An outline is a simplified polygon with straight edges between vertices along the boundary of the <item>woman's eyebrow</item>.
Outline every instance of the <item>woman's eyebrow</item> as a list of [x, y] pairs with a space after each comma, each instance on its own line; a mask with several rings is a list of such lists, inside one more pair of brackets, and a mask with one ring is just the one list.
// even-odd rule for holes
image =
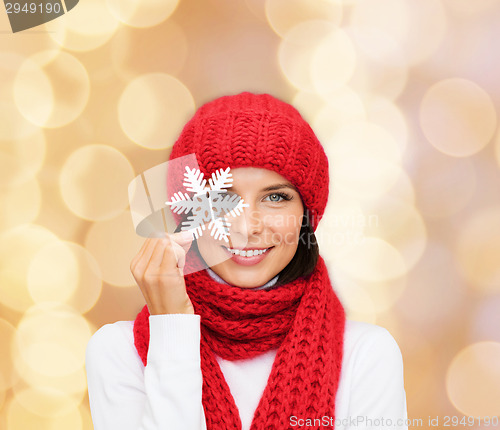
[[[291, 184], [283, 183], [278, 183], [261, 189], [262, 192], [278, 190], [278, 189], [287, 188], [297, 191], [296, 187]], [[234, 191], [234, 187], [229, 187], [231, 188], [227, 188], [228, 191]]]

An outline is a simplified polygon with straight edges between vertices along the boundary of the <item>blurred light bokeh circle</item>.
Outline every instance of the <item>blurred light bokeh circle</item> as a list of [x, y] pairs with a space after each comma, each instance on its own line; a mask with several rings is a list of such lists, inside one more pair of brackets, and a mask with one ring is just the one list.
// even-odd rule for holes
[[379, 96], [372, 96], [364, 103], [366, 108], [367, 116], [367, 122], [379, 125], [381, 127], [390, 134], [398, 142], [399, 142], [402, 148], [406, 148], [408, 141], [408, 127], [406, 119], [401, 111], [397, 106], [395, 102], [387, 98]]
[[[34, 124], [27, 120], [15, 106], [14, 91], [14, 85], [19, 69], [27, 59], [27, 57], [18, 53], [6, 51], [0, 51], [0, 73], [2, 78], [0, 81], [0, 142], [2, 145], [2, 152], [10, 146], [16, 147], [22, 146], [24, 141], [29, 140], [35, 133], [42, 134], [40, 129]], [[35, 142], [33, 152], [35, 157], [39, 152], [39, 148], [36, 143], [39, 138], [34, 138]], [[1, 173], [10, 166], [2, 160]], [[40, 73], [37, 78], [45, 83], [44, 76]], [[1, 180], [7, 180], [5, 173]], [[30, 157], [30, 154], [24, 154], [24, 157]], [[25, 164], [19, 162], [15, 164]], [[24, 160], [29, 164], [28, 160]]]
[[[435, 151], [432, 155], [426, 154], [416, 161], [414, 172], [415, 183], [419, 210], [428, 218], [441, 219], [457, 214], [461, 210], [470, 202], [477, 190], [477, 180], [476, 167], [469, 158], [462, 158], [450, 157], [442, 153]], [[458, 186], [461, 192], [455, 192]]]
[[344, 306], [349, 319], [359, 319], [366, 322], [374, 324], [376, 323], [376, 315], [375, 306], [369, 293], [354, 280], [349, 277], [341, 277], [337, 272], [336, 279], [336, 289], [340, 299]]
[[[10, 322], [0, 317], [0, 345], [2, 345], [2, 354], [0, 354], [0, 395], [4, 393], [16, 383], [19, 377], [15, 370], [14, 363], [12, 359], [12, 348], [16, 329]], [[1, 409], [1, 401], [0, 403], [0, 411]]]
[[339, 27], [331, 29], [326, 36], [319, 41], [314, 51], [310, 66], [310, 72], [311, 78], [315, 91], [319, 93], [327, 93], [345, 85], [353, 75], [356, 64], [356, 54], [353, 43], [347, 34]]
[[118, 115], [121, 127], [127, 136], [140, 146], [150, 149], [164, 149], [172, 146], [176, 138], [180, 133], [184, 125], [194, 112], [195, 108], [194, 100], [190, 92], [184, 84], [176, 78], [163, 73], [150, 73], [138, 77], [131, 81], [123, 91], [118, 104]]
[[[65, 430], [69, 429], [76, 430], [82, 430], [82, 420], [79, 408], [75, 406], [66, 412], [60, 415], [56, 415], [48, 417], [44, 417], [34, 413], [25, 407], [17, 397], [12, 397], [5, 407], [7, 430], [23, 430], [35, 428], [38, 430]], [[20, 399], [25, 401], [30, 392]]]
[[329, 258], [334, 259], [339, 255], [354, 247], [363, 239], [366, 226], [370, 221], [369, 217], [362, 211], [359, 201], [338, 189], [332, 188], [331, 193], [336, 197], [327, 205], [323, 218], [329, 222], [320, 223], [315, 234], [323, 254], [328, 256]]
[[28, 271], [33, 257], [45, 246], [50, 243], [58, 242], [59, 238], [49, 230], [41, 226], [34, 224], [23, 224], [3, 232], [0, 235], [0, 302], [1, 304], [19, 312], [24, 312], [35, 303], [28, 291]]
[[99, 267], [93, 256], [84, 248], [78, 244], [64, 241], [50, 243], [43, 247], [32, 259], [28, 272], [28, 290], [35, 303], [50, 302], [59, 302], [68, 304], [81, 313], [85, 313], [94, 306], [100, 295], [102, 288], [102, 281]]
[[[365, 97], [377, 95], [391, 100], [395, 100], [402, 95], [408, 84], [409, 78], [409, 68], [401, 59], [394, 64], [390, 64], [381, 60], [370, 58], [358, 53], [356, 63], [356, 68], [348, 84], [359, 94]], [[345, 28], [346, 32], [356, 44], [356, 40], [352, 34], [349, 28]]]
[[[301, 112], [303, 117], [313, 126], [312, 123], [315, 117], [324, 106], [329, 103], [328, 97], [323, 97], [321, 94], [310, 92], [298, 90], [294, 94], [291, 100], [291, 104]], [[340, 93], [347, 88], [347, 92], [349, 90], [346, 85], [336, 90]], [[316, 127], [313, 127], [316, 133], [320, 133], [319, 132]], [[324, 138], [320, 138], [321, 141]]]
[[287, 32], [281, 42], [278, 53], [279, 63], [283, 73], [293, 86], [300, 90], [312, 92], [318, 92], [331, 91], [348, 83], [354, 71], [356, 63], [356, 53], [352, 42], [344, 30], [328, 21], [316, 19], [299, 23]]
[[387, 190], [386, 194], [388, 197], [392, 197], [411, 205], [414, 205], [416, 201], [415, 192], [414, 186], [411, 180], [410, 176], [406, 170], [402, 170], [396, 182]]
[[[341, 297], [348, 300], [348, 318], [352, 318], [351, 313], [364, 321], [377, 323], [379, 315], [387, 313], [399, 299], [405, 290], [407, 285], [407, 277], [405, 273], [390, 279], [377, 280], [361, 279], [360, 277], [344, 271], [342, 264], [338, 264], [334, 258], [333, 265], [335, 272], [335, 282], [341, 292]], [[355, 303], [354, 299], [361, 300], [361, 303]]]
[[491, 340], [500, 343], [500, 311], [500, 291], [499, 293], [486, 295], [482, 299], [477, 305], [474, 310], [474, 317], [469, 332], [469, 337], [472, 342]]
[[[152, 70], [167, 70], [172, 76], [180, 73], [185, 65], [188, 57], [190, 47], [185, 29], [173, 20], [167, 20], [163, 25], [144, 29], [138, 33], [134, 28], [123, 26], [117, 31], [109, 45], [111, 59], [115, 75], [127, 83], [139, 76], [148, 73]], [[169, 55], [152, 56], [150, 52], [160, 52], [164, 50], [167, 45]], [[143, 48], [147, 45], [148, 49]]]
[[306, 0], [265, 0], [265, 11], [266, 17], [270, 26], [279, 36], [284, 37], [289, 30], [302, 22], [317, 19], [326, 20], [333, 24], [340, 24], [343, 16], [342, 4], [340, 0], [318, 0], [313, 2]]
[[[380, 315], [385, 315], [390, 312], [393, 307], [407, 287], [407, 274], [405, 273], [400, 276], [397, 276], [390, 279], [374, 281], [363, 280], [357, 279], [358, 285], [368, 292], [370, 298], [377, 316], [376, 323], [380, 324], [379, 319]], [[399, 335], [396, 331], [398, 326], [397, 320], [393, 332], [393, 336]]]
[[77, 280], [79, 273], [77, 262], [69, 247], [62, 241], [50, 243], [42, 248], [32, 259], [27, 274], [28, 290], [35, 303], [47, 301], [58, 301], [65, 302], [73, 294], [77, 287]]
[[33, 124], [38, 126], [43, 127], [47, 124], [55, 107], [55, 103], [53, 91], [49, 77], [38, 63], [31, 57], [25, 59], [17, 72], [13, 87], [14, 102], [20, 113], [29, 121]]
[[359, 2], [355, 4], [349, 22], [351, 29], [355, 31], [357, 45], [363, 50], [363, 54], [387, 61], [390, 61], [391, 56], [402, 55], [400, 43], [407, 36], [410, 26], [410, 19], [407, 1], [395, 0], [380, 0], [377, 2]]
[[3, 209], [0, 213], [0, 231], [6, 231], [19, 225], [31, 223], [36, 219], [40, 212], [42, 198], [40, 185], [38, 180], [34, 178], [18, 186], [11, 187], [0, 189], [0, 205]]
[[[467, 286], [462, 280], [459, 272], [454, 266], [454, 256], [447, 247], [433, 239], [426, 243], [425, 252], [408, 275], [408, 285], [398, 301], [396, 307], [403, 319], [431, 341], [434, 336], [439, 338], [446, 329], [446, 322], [460, 318], [462, 307], [466, 304]], [[422, 309], [425, 309], [425, 318], [422, 318]]]
[[443, 0], [446, 6], [455, 12], [457, 12], [469, 18], [475, 14], [479, 14], [486, 13], [498, 6], [498, 0], [477, 0], [473, 1], [465, 0]]
[[[29, 29], [33, 34], [36, 30], [37, 32], [35, 37], [29, 37], [29, 43], [26, 37], [26, 31], [22, 32], [19, 32], [11, 37], [5, 37], [0, 39], [0, 52], [8, 52], [14, 55], [19, 55], [27, 57], [35, 53], [45, 50], [54, 48], [53, 40], [50, 36], [50, 33], [46, 32], [43, 26], [36, 29]], [[9, 21], [9, 14], [5, 13], [0, 14], [0, 27], [4, 33], [2, 34], [11, 34], [12, 30]]]
[[495, 143], [495, 151], [497, 162], [500, 168], [500, 131], [499, 129]]
[[16, 347], [19, 352], [18, 357], [29, 367], [39, 373], [53, 378], [62, 377], [72, 374], [84, 366], [86, 345], [91, 335], [90, 328], [85, 318], [69, 306], [56, 302], [43, 302], [33, 306], [24, 313], [18, 325], [15, 338]]
[[369, 157], [373, 159], [379, 159], [394, 163], [399, 163], [405, 148], [405, 142], [397, 141], [389, 132], [379, 125], [366, 121], [352, 121], [339, 128], [330, 141], [324, 142], [325, 148], [331, 156], [335, 158], [352, 157]]
[[136, 234], [134, 228], [130, 211], [126, 210], [115, 218], [99, 222], [94, 222], [88, 231], [85, 240], [85, 247], [92, 255], [98, 263], [102, 274], [102, 279], [109, 284], [120, 287], [136, 287], [137, 285], [130, 271], [130, 264], [135, 255], [138, 253], [143, 244], [145, 239]]
[[456, 245], [456, 257], [457, 265], [465, 278], [469, 282], [472, 287], [484, 292], [500, 292], [500, 230], [499, 226], [500, 220], [500, 206], [493, 206], [491, 207], [478, 209], [469, 219], [464, 221], [459, 232]]
[[0, 139], [0, 181], [3, 187], [15, 187], [23, 184], [34, 177], [40, 170], [45, 159], [46, 151], [46, 139], [42, 130], [38, 129], [29, 136], [12, 139]]
[[494, 105], [489, 94], [476, 83], [462, 78], [452, 78], [443, 80], [433, 85], [427, 90], [420, 107], [420, 124], [427, 139], [435, 148], [447, 155], [458, 157], [465, 157], [476, 153], [486, 146], [494, 134], [498, 122]]
[[[353, 122], [362, 122], [366, 120], [366, 108], [358, 93], [357, 93], [347, 86], [343, 86], [330, 93], [328, 98], [323, 99], [318, 96], [318, 99], [311, 101], [315, 106], [319, 106], [315, 114], [311, 119], [311, 124], [320, 141], [327, 142], [334, 137], [336, 132], [343, 126]], [[305, 111], [309, 111], [309, 105], [306, 101], [303, 93], [299, 93], [294, 100], [297, 107], [301, 108]]]
[[14, 84], [14, 95], [16, 106], [24, 117], [32, 123], [41, 127], [50, 128], [62, 127], [73, 121], [80, 115], [87, 104], [90, 92], [90, 83], [88, 74], [85, 68], [79, 60], [67, 52], [54, 50], [47, 50], [35, 54], [26, 59], [19, 69]]
[[389, 64], [399, 64], [414, 65], [426, 60], [438, 49], [446, 33], [447, 27], [446, 12], [440, 0], [422, 0], [417, 3], [410, 0], [380, 0], [376, 2], [357, 2], [354, 6], [347, 26], [349, 33], [353, 35], [357, 45], [362, 52], [364, 56]]
[[363, 237], [363, 240], [349, 249], [335, 260], [335, 266], [353, 278], [358, 279], [362, 281], [377, 282], [385, 281], [403, 276], [408, 270], [403, 257], [397, 249], [385, 240], [375, 237]]
[[462, 349], [453, 359], [448, 368], [446, 376], [446, 387], [450, 400], [457, 409], [465, 415], [476, 417], [494, 417], [500, 415], [500, 365], [500, 342], [486, 341], [472, 344]]
[[59, 179], [61, 194], [68, 208], [79, 217], [89, 220], [101, 220], [115, 217], [128, 206], [128, 184], [135, 178], [134, 170], [128, 158], [121, 152], [112, 146], [100, 144], [89, 144], [75, 150], [67, 159], [62, 167]]
[[71, 396], [54, 388], [43, 386], [36, 386], [34, 387], [27, 387], [15, 393], [15, 399], [27, 410], [31, 413], [41, 417], [48, 418], [64, 415], [74, 411], [76, 407], [80, 404], [81, 400], [76, 400]]
[[334, 186], [340, 189], [345, 193], [361, 199], [373, 199], [386, 193], [398, 180], [403, 171], [400, 162], [405, 143], [396, 141], [385, 129], [376, 124], [361, 121], [348, 123], [340, 128], [329, 141], [324, 142], [325, 151], [331, 161], [332, 168], [330, 173], [332, 177]]
[[63, 48], [73, 51], [91, 51], [107, 43], [119, 28], [120, 22], [110, 11], [104, 1], [96, 0], [86, 0], [78, 4], [78, 13], [68, 13], [60, 17], [45, 24], [46, 28], [53, 40]]
[[159, 24], [166, 20], [174, 11], [178, 4], [178, 0], [106, 0], [107, 7], [115, 17], [123, 23], [132, 27], [137, 27], [141, 28], [154, 26]]
[[[12, 359], [14, 363], [16, 371], [20, 379], [20, 383], [15, 384], [12, 388], [14, 397], [18, 393], [22, 391], [27, 387], [43, 387], [52, 389], [60, 393], [65, 393], [71, 400], [73, 404], [81, 404], [87, 394], [87, 378], [85, 368], [81, 367], [74, 371], [64, 375], [55, 377], [42, 373], [44, 369], [35, 369], [25, 362], [18, 348], [15, 348], [12, 352]], [[91, 333], [95, 331], [95, 327], [92, 327]]]
[[403, 258], [406, 266], [408, 270], [412, 269], [422, 256], [426, 247], [428, 236], [427, 229], [423, 217], [414, 205], [402, 199], [388, 195], [384, 195], [379, 198], [370, 202], [366, 202], [363, 206], [365, 211], [371, 214], [373, 221], [367, 225], [365, 232], [367, 236], [378, 237], [386, 241], [396, 248]]

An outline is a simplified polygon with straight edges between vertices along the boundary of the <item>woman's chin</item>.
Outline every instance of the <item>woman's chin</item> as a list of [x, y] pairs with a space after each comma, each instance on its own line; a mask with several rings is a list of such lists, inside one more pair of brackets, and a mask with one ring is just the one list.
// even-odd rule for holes
[[245, 279], [238, 278], [232, 277], [232, 279], [229, 279], [225, 281], [232, 285], [240, 288], [249, 289], [255, 288], [259, 286], [264, 284], [266, 282], [261, 282], [257, 280], [253, 281], [252, 283], [252, 279], [248, 279], [248, 277]]
[[244, 266], [237, 266], [230, 260], [229, 260], [212, 267], [211, 269], [226, 282], [231, 285], [243, 288], [255, 288], [265, 284], [270, 279], [265, 279], [263, 272], [257, 273], [252, 273], [252, 270]]

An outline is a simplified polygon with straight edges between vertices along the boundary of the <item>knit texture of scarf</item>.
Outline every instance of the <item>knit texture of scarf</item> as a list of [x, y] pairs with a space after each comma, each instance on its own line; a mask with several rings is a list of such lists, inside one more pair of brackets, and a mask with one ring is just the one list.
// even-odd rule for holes
[[[342, 363], [345, 320], [344, 309], [332, 287], [324, 260], [320, 256], [314, 272], [306, 278], [301, 277], [287, 284], [270, 289], [251, 290], [220, 283], [210, 277], [205, 269], [185, 276], [186, 288], [196, 314], [201, 315], [201, 367], [203, 378], [202, 399], [208, 430], [241, 430], [239, 413], [229, 388], [214, 353], [227, 360], [252, 358], [271, 349], [277, 348], [276, 356], [264, 391], [253, 417], [251, 430], [280, 430], [291, 429], [291, 416], [306, 419], [317, 419], [318, 424], [307, 429], [333, 429], [336, 396]], [[149, 342], [149, 309], [145, 306], [137, 315], [134, 325], [135, 346], [146, 367]], [[327, 425], [321, 420], [325, 415], [333, 425]]]

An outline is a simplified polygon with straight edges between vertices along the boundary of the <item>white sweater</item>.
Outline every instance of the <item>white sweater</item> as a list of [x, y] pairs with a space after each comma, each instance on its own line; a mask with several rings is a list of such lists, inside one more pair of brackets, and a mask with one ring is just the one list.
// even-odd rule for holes
[[[206, 430], [202, 399], [202, 374], [200, 364], [200, 315], [171, 314], [149, 316], [150, 340], [146, 367], [144, 367], [134, 345], [133, 321], [121, 321], [103, 326], [92, 337], [86, 350], [86, 366], [91, 413], [95, 430]], [[386, 329], [375, 325], [347, 320], [344, 335], [344, 354], [335, 407], [335, 429], [384, 429], [407, 430], [406, 396], [404, 391], [402, 358], [398, 345]], [[229, 361], [216, 356], [240, 414], [243, 430], [249, 430], [253, 416], [266, 385], [277, 350], [273, 349], [252, 359]], [[305, 417], [291, 415], [289, 429], [306, 429], [312, 426], [314, 418], [327, 425], [332, 417]], [[256, 289], [272, 288], [277, 282], [277, 276]], [[208, 267], [209, 275], [218, 282], [227, 283]]]
[[[148, 354], [148, 363], [145, 368], [134, 346], [133, 321], [121, 321], [105, 325], [94, 334], [88, 344], [86, 352], [86, 366], [91, 412], [95, 430], [195, 430], [206, 429], [202, 400], [202, 374], [200, 366], [200, 316], [187, 314], [150, 315], [150, 344]], [[343, 360], [335, 407], [336, 429], [389, 429], [406, 430], [406, 398], [404, 389], [402, 357], [398, 345], [387, 330], [376, 325], [346, 320]], [[255, 410], [266, 385], [276, 352], [272, 350], [253, 359], [228, 361], [216, 356], [239, 411], [243, 430], [248, 430]], [[309, 420], [325, 418], [292, 416], [289, 428], [306, 429]]]

